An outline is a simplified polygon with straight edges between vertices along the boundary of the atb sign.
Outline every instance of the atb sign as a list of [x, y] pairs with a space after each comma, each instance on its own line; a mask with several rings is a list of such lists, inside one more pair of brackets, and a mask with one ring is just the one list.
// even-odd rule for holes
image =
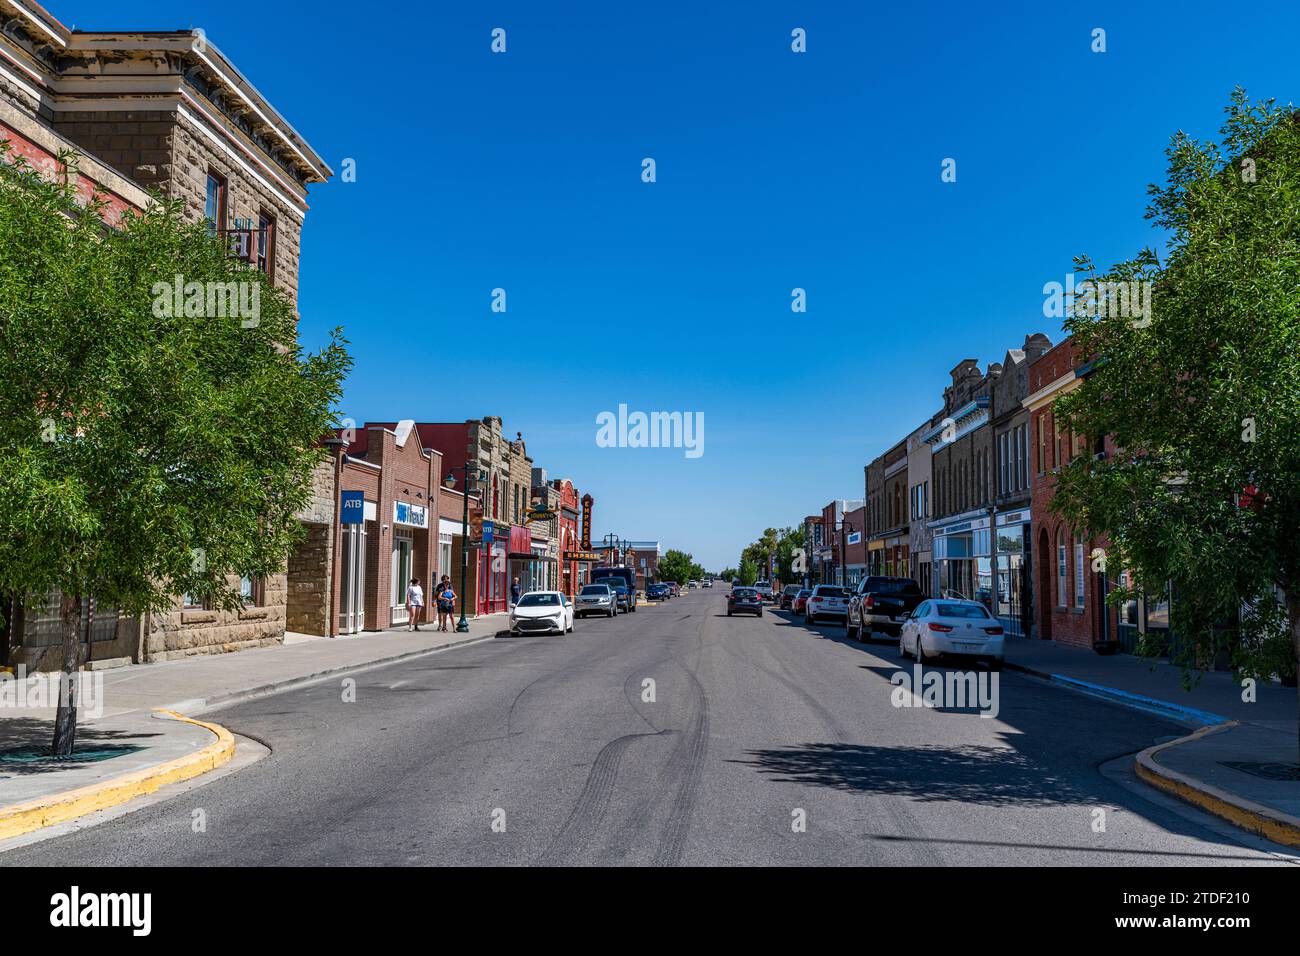
[[342, 491], [340, 495], [340, 524], [344, 525], [363, 524], [365, 519], [364, 491]]

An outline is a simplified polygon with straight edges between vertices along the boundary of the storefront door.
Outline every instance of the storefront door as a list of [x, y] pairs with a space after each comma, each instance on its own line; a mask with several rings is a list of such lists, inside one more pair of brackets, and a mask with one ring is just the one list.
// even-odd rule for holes
[[394, 534], [392, 558], [392, 597], [391, 620], [394, 625], [406, 623], [409, 618], [405, 603], [407, 590], [412, 574], [412, 540], [410, 531], [397, 530]]
[[365, 621], [365, 572], [366, 538], [365, 523], [345, 525], [342, 529], [341, 563], [341, 588], [339, 612], [339, 632], [346, 634], [360, 633], [363, 629]]

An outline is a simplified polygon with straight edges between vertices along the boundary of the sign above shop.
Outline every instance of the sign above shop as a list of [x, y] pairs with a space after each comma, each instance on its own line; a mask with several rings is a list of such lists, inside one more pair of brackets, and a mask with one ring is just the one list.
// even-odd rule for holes
[[411, 504], [397, 500], [394, 504], [394, 524], [422, 528], [428, 528], [428, 511], [426, 507]]
[[347, 525], [364, 523], [365, 517], [364, 491], [341, 491], [340, 496], [340, 524]]
[[598, 562], [603, 560], [599, 554], [589, 551], [582, 550], [580, 551], [564, 551], [564, 560], [567, 562]]

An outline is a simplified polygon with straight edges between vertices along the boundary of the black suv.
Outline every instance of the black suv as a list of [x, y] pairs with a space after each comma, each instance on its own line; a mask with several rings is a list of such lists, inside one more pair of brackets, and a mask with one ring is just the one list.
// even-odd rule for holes
[[780, 609], [792, 609], [792, 604], [794, 599], [802, 589], [802, 585], [792, 584], [785, 587], [781, 593], [779, 604]]
[[849, 638], [869, 640], [877, 630], [897, 639], [902, 623], [921, 602], [924, 596], [918, 584], [910, 578], [879, 576], [869, 576], [860, 581], [850, 598], [846, 622], [846, 633]]

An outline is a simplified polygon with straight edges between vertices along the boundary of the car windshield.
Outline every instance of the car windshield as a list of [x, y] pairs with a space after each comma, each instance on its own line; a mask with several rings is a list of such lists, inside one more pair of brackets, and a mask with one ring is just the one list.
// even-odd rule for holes
[[798, 592], [798, 597], [806, 597], [811, 595], [812, 591], [809, 589], [803, 589]]
[[844, 598], [846, 595], [845, 589], [837, 586], [818, 586], [815, 590], [815, 594], [820, 597], [840, 598]]
[[734, 589], [732, 593], [732, 597], [751, 598], [757, 596], [757, 590], [754, 588], [743, 587]]
[[560, 606], [561, 603], [559, 594], [547, 593], [534, 593], [523, 595], [516, 606], [525, 607], [554, 606]]
[[986, 619], [990, 617], [989, 612], [980, 604], [953, 603], [941, 602], [937, 606], [937, 614], [943, 617], [965, 619]]
[[606, 595], [610, 593], [610, 589], [604, 585], [588, 585], [583, 588], [581, 595]]

